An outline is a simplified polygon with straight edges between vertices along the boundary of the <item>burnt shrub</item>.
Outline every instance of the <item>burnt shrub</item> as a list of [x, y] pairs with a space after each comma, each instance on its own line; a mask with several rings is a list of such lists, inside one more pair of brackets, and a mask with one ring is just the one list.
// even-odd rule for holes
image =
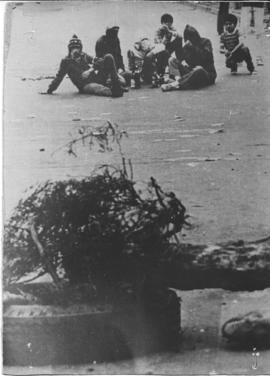
[[90, 283], [98, 288], [102, 283], [114, 284], [120, 281], [133, 281], [138, 269], [147, 270], [158, 262], [163, 251], [171, 240], [179, 233], [186, 222], [185, 208], [172, 192], [164, 193], [153, 177], [143, 191], [136, 188], [136, 184], [120, 169], [106, 165], [99, 169], [91, 176], [82, 180], [48, 181], [34, 188], [27, 198], [20, 201], [5, 226], [4, 235], [4, 266], [3, 273], [5, 285], [12, 284], [31, 272], [45, 272], [46, 268], [31, 234], [30, 225], [34, 223], [37, 236], [46, 253], [46, 257], [50, 262], [59, 278], [67, 281], [71, 284]]

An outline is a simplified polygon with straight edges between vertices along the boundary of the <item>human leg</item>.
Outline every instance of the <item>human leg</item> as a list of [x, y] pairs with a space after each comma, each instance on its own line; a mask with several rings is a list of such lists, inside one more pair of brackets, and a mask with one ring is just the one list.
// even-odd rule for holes
[[203, 67], [199, 66], [198, 66], [194, 68], [180, 79], [171, 84], [166, 84], [161, 86], [162, 90], [162, 91], [179, 90], [197, 89], [200, 88], [210, 85], [214, 83], [214, 81], [209, 74]]
[[242, 47], [240, 51], [242, 59], [243, 60], [246, 62], [247, 66], [247, 68], [251, 74], [254, 70], [254, 65], [252, 61], [252, 59], [249, 48], [245, 46], [243, 47]]
[[123, 72], [119, 74], [121, 75], [118, 75], [122, 78], [120, 78], [120, 82], [123, 83], [123, 86], [130, 86], [131, 82], [132, 75], [131, 71], [126, 70]]
[[185, 66], [181, 63], [178, 62], [180, 61], [176, 58], [172, 56], [169, 60], [169, 73], [171, 78], [176, 77], [181, 77], [185, 75], [190, 72], [191, 68], [188, 66], [187, 65]]
[[95, 95], [100, 96], [104, 96], [108, 97], [112, 96], [112, 92], [110, 88], [105, 86], [101, 84], [95, 83], [87, 83], [82, 90], [82, 93], [87, 94]]
[[156, 68], [155, 59], [155, 54], [151, 51], [145, 55], [143, 62], [142, 73], [145, 83], [150, 84], [151, 84], [153, 74]]
[[179, 65], [180, 65], [179, 61], [175, 56], [174, 58], [173, 56], [169, 58], [169, 63], [168, 61], [169, 67], [169, 73], [170, 77], [176, 77], [181, 75], [180, 72]]
[[179, 35], [177, 35], [173, 41], [168, 43], [166, 47], [167, 52], [168, 50], [169, 56], [174, 52], [175, 52], [175, 55], [178, 60], [181, 61], [182, 59], [183, 52], [182, 47], [182, 37]]
[[252, 59], [249, 48], [245, 46], [243, 46], [236, 51], [233, 56], [233, 60], [236, 63], [240, 62], [245, 61], [247, 65], [247, 68], [251, 74], [254, 70], [254, 66], [252, 60]]
[[226, 67], [231, 69], [231, 73], [237, 73], [237, 62], [231, 57], [230, 57], [226, 59]]
[[129, 77], [131, 89], [132, 88], [140, 88], [140, 78], [142, 73], [143, 67], [143, 57], [142, 57], [140, 52], [139, 51], [135, 51], [129, 50], [127, 54], [128, 60], [128, 64], [130, 72], [130, 79]]
[[156, 66], [157, 74], [160, 75], [164, 75], [166, 67], [167, 67], [170, 54], [168, 50], [164, 50], [157, 54], [156, 59]]
[[115, 61], [112, 55], [107, 53], [104, 57], [104, 61], [103, 65], [104, 73], [108, 76], [110, 76], [112, 85], [111, 89], [113, 98], [114, 97], [118, 97], [123, 96], [123, 89], [121, 88], [121, 84], [116, 68]]

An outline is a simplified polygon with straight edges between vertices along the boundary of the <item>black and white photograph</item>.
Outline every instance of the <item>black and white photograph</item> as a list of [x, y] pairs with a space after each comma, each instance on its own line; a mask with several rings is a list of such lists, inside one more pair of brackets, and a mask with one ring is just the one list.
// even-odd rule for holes
[[270, 1], [246, 1], [65, 0], [37, 1], [5, 1], [3, 54], [2, 165], [3, 208], [2, 221], [2, 371], [4, 375], [146, 375], [270, 375]]

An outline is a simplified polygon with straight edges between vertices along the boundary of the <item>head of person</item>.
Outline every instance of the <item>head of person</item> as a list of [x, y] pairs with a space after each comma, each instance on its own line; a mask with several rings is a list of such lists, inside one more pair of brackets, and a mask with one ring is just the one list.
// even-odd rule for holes
[[106, 29], [106, 35], [108, 38], [114, 40], [112, 39], [116, 39], [118, 38], [119, 26], [114, 25], [112, 26], [108, 26]]
[[145, 52], [151, 49], [151, 42], [149, 38], [148, 37], [144, 37], [142, 38], [138, 38], [140, 39], [136, 42], [134, 44], [135, 49], [139, 51], [143, 51]]
[[231, 32], [229, 33], [233, 32], [236, 27], [237, 23], [237, 18], [236, 16], [232, 14], [228, 14], [225, 20], [224, 26], [226, 31]]
[[79, 59], [82, 51], [82, 43], [80, 39], [74, 34], [72, 38], [71, 39], [68, 44], [68, 48], [69, 56], [75, 60]]
[[199, 33], [194, 27], [190, 25], [186, 25], [184, 31], [183, 35], [184, 39], [185, 42], [189, 41], [190, 42], [194, 45], [196, 45], [200, 44], [201, 40], [201, 37]]
[[166, 26], [171, 27], [173, 23], [173, 18], [171, 14], [166, 14], [168, 13], [164, 14], [161, 17], [161, 24], [164, 25], [168, 25]]

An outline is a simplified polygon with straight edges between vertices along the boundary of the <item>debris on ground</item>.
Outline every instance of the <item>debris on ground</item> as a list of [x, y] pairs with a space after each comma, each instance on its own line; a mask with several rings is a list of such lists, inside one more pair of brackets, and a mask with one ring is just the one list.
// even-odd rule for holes
[[229, 343], [238, 346], [242, 348], [252, 347], [261, 348], [266, 348], [270, 347], [270, 315], [264, 315], [258, 311], [252, 311], [246, 314], [237, 316], [230, 319], [225, 322], [222, 327], [222, 333], [223, 337], [227, 339]]

